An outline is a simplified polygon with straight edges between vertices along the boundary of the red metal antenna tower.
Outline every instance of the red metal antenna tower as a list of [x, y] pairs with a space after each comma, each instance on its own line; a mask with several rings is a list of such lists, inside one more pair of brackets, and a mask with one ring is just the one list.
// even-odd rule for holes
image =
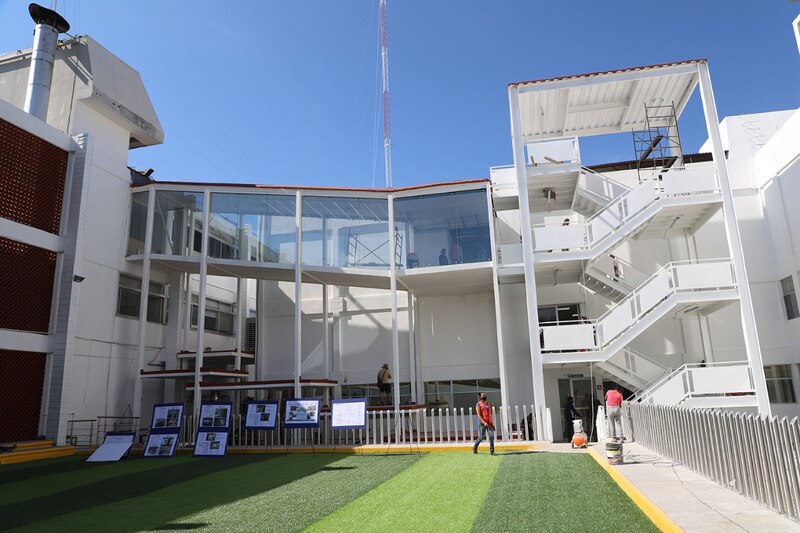
[[390, 120], [389, 93], [388, 47], [387, 6], [387, 0], [380, 0], [380, 33], [381, 45], [382, 79], [383, 113], [384, 141], [385, 177], [385, 185], [388, 189], [392, 187], [391, 135]]

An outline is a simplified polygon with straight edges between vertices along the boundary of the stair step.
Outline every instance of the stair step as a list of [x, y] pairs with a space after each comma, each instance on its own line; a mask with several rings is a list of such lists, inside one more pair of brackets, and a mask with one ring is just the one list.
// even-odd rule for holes
[[37, 440], [33, 441], [29, 441], [10, 443], [0, 443], [3, 446], [7, 446], [16, 445], [15, 451], [31, 450], [33, 449], [50, 448], [54, 446], [55, 442], [51, 440]]
[[52, 446], [40, 448], [24, 448], [20, 450], [18, 445], [16, 451], [0, 453], [0, 465], [18, 463], [59, 457], [72, 456], [75, 452], [75, 447], [71, 446], [56, 447]]

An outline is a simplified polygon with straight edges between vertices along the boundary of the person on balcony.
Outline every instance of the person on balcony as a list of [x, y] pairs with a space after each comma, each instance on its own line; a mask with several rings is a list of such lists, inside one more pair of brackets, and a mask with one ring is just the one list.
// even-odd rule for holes
[[439, 265], [448, 265], [449, 263], [445, 248], [442, 248], [440, 252], [439, 259]]
[[377, 383], [380, 393], [380, 405], [389, 405], [390, 401], [392, 376], [389, 370], [388, 364], [383, 364], [377, 375]]
[[477, 454], [479, 445], [486, 437], [487, 432], [490, 445], [490, 454], [495, 456], [494, 445], [494, 439], [495, 427], [493, 423], [490, 403], [485, 392], [479, 393], [479, 401], [476, 405], [476, 414], [480, 424], [478, 437], [473, 446], [473, 453]]
[[611, 438], [616, 442], [621, 442], [625, 440], [623, 434], [622, 425], [621, 404], [623, 400], [620, 385], [616, 385], [606, 393], [606, 409], [608, 426]]

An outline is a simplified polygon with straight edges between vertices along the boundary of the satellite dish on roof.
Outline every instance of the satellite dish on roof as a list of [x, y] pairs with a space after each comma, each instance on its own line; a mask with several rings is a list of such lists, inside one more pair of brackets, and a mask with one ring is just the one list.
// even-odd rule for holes
[[60, 33], [65, 33], [70, 29], [70, 25], [63, 17], [53, 10], [46, 8], [35, 3], [31, 3], [28, 8], [31, 18], [38, 24], [45, 24], [53, 27]]

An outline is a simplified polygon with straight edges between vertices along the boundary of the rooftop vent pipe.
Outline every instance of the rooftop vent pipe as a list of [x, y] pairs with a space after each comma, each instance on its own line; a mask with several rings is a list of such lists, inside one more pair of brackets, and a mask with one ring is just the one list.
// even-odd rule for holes
[[31, 65], [25, 101], [24, 110], [42, 121], [46, 120], [56, 51], [58, 42], [58, 35], [68, 31], [70, 27], [68, 22], [60, 15], [54, 11], [43, 7], [32, 2], [28, 8], [31, 17], [36, 24], [33, 44]]

